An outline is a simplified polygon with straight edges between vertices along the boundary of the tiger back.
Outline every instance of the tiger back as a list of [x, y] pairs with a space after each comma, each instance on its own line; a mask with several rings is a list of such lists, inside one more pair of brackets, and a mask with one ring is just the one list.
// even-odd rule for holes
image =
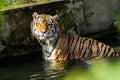
[[59, 61], [68, 60], [77, 59], [88, 60], [94, 58], [98, 58], [105, 57], [109, 58], [110, 57], [119, 57], [119, 55], [117, 51], [111, 47], [103, 43], [98, 41], [91, 38], [81, 37], [77, 35], [70, 34], [64, 31], [64, 30], [61, 26], [60, 27], [58, 23], [59, 17], [57, 15], [53, 16], [44, 14], [39, 14], [35, 12], [34, 14], [33, 12], [33, 21], [31, 23], [31, 30], [33, 35], [39, 42], [42, 47], [43, 54], [43, 58], [49, 60], [55, 60]]

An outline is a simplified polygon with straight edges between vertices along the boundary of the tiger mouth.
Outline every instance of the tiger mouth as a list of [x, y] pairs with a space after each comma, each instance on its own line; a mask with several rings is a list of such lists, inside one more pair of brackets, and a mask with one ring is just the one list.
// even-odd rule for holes
[[42, 45], [45, 45], [46, 43], [46, 41], [44, 40], [40, 40], [40, 44]]
[[45, 35], [44, 34], [39, 37], [48, 38], [55, 37], [55, 34]]
[[40, 38], [39, 37], [40, 42], [44, 42], [46, 39], [53, 38], [56, 36], [54, 35], [43, 35], [39, 36]]

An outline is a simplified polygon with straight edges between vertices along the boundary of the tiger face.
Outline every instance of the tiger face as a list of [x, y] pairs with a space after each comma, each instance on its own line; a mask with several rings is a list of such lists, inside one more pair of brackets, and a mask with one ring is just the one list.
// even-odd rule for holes
[[58, 27], [57, 22], [59, 18], [57, 15], [54, 16], [42, 14], [37, 14], [35, 11], [33, 14], [33, 20], [31, 24], [31, 28], [33, 36], [34, 36], [40, 41], [46, 41], [44, 40], [48, 39], [55, 40], [53, 39], [57, 37], [57, 25]]

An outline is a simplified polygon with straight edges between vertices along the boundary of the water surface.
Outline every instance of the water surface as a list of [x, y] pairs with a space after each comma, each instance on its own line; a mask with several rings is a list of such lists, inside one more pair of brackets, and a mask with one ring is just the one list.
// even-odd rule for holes
[[6, 64], [5, 62], [5, 64], [1, 64], [0, 69], [0, 76], [1, 74], [0, 80], [61, 80], [63, 75], [64, 77], [65, 75], [65, 73], [71, 68], [76, 65], [80, 65], [78, 66], [82, 69], [84, 69], [88, 66], [87, 65], [81, 62], [79, 63], [73, 61], [72, 63], [72, 61], [68, 63], [69, 62], [61, 62], [58, 64], [57, 65], [52, 62], [42, 60], [38, 60], [38, 59], [34, 61], [30, 61], [16, 62], [18, 63], [14, 62]]

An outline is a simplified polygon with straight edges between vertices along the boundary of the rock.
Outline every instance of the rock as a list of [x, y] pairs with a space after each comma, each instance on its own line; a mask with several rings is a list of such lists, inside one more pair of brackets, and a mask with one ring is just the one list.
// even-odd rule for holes
[[27, 38], [25, 37], [28, 37], [30, 33], [30, 30], [28, 25], [30, 25], [30, 22], [26, 21], [25, 18], [27, 17], [23, 16], [23, 13], [19, 11], [18, 12], [10, 11], [9, 11], [4, 14], [3, 26], [1, 28], [1, 37], [7, 46], [8, 45], [14, 45], [21, 44], [21, 42], [25, 39]]
[[68, 32], [75, 34], [73, 33], [78, 32], [80, 31], [76, 31], [75, 32], [74, 27], [78, 27], [77, 28], [81, 26], [82, 24], [83, 26], [83, 24], [85, 20], [84, 21], [83, 7], [83, 2], [82, 1], [78, 1], [80, 2], [70, 3], [65, 4], [66, 8], [63, 12], [62, 10], [62, 14], [65, 14], [64, 17], [63, 16], [60, 20], [60, 24], [62, 24]]
[[0, 51], [3, 51], [5, 47], [6, 46], [2, 45], [1, 41], [0, 44]]
[[119, 11], [120, 9], [120, 0], [83, 0], [84, 2], [85, 9], [86, 23], [87, 23], [85, 27], [84, 25], [82, 28], [82, 25], [79, 29], [83, 34], [90, 33], [98, 32], [106, 30], [110, 28], [110, 26], [112, 23], [115, 17], [115, 12], [113, 11]]

